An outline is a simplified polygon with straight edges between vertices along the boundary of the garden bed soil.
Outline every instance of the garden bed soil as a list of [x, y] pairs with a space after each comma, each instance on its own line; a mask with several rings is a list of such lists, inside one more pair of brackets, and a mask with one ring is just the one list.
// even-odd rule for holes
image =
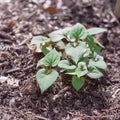
[[[116, 18], [113, 13], [113, 8], [114, 4], [112, 0], [64, 0], [66, 1], [58, 0], [51, 0], [52, 4], [50, 5], [44, 0], [39, 1], [35, 0], [12, 0], [8, 3], [0, 1], [0, 120], [120, 120], [120, 23]], [[35, 79], [31, 77], [37, 72], [36, 64], [40, 57], [40, 54], [34, 52], [36, 49], [30, 46], [30, 42], [33, 36], [40, 35], [46, 35], [51, 31], [70, 26], [78, 22], [84, 24], [87, 28], [94, 27], [102, 27], [107, 29], [107, 32], [96, 36], [105, 47], [103, 50], [103, 55], [108, 66], [108, 70], [103, 77], [99, 80], [91, 80], [81, 91], [77, 92], [73, 89], [69, 83], [63, 84], [61, 80], [56, 81], [56, 83], [47, 91], [42, 95], [37, 87], [36, 88]]]

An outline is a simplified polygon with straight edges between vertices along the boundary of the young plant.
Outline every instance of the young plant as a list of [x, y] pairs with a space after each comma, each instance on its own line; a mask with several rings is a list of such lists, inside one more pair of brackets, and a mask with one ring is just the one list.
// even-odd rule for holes
[[84, 84], [86, 79], [89, 77], [93, 79], [97, 79], [103, 76], [102, 70], [106, 70], [107, 68], [106, 63], [105, 63], [103, 58], [101, 55], [101, 48], [103, 47], [96, 39], [92, 37], [92, 35], [106, 31], [106, 29], [100, 28], [94, 28], [86, 29], [82, 24], [78, 23], [76, 24], [70, 28], [61, 29], [53, 32], [48, 35], [48, 37], [42, 36], [37, 36], [32, 39], [31, 44], [40, 44], [41, 51], [44, 56], [44, 57], [39, 60], [37, 66], [41, 69], [37, 72], [36, 77], [37, 81], [42, 93], [46, 90], [57, 80], [60, 73], [62, 73], [66, 75], [71, 75], [71, 82], [74, 88], [78, 91]]

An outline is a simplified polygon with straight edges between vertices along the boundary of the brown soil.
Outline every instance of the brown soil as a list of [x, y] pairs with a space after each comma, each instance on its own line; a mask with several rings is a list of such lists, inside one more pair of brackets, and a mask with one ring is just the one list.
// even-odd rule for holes
[[[112, 9], [114, 5], [113, 0], [63, 0], [62, 5], [58, 4], [58, 0], [52, 0], [52, 5], [48, 8], [42, 7], [47, 4], [45, 0], [41, 0], [41, 3], [38, 3], [37, 0], [12, 0], [8, 3], [0, 3], [0, 75], [6, 77], [12, 81], [12, 79], [19, 82], [19, 86], [17, 83], [11, 85], [6, 82], [0, 81], [0, 120], [120, 120], [120, 54], [120, 23], [115, 17]], [[103, 55], [108, 66], [108, 70], [105, 75], [101, 80], [90, 80], [90, 83], [84, 87], [81, 91], [77, 92], [72, 88], [70, 84], [63, 84], [60, 80], [55, 83], [51, 88], [42, 95], [41, 96], [40, 90], [33, 85], [35, 81], [31, 77], [37, 72], [36, 64], [39, 59], [39, 54], [35, 54], [29, 49], [31, 40], [33, 36], [38, 35], [46, 35], [50, 32], [57, 29], [66, 27], [75, 24], [77, 21], [83, 24], [87, 27], [102, 27], [107, 28], [107, 32], [101, 35], [96, 36], [106, 48], [103, 51]]]

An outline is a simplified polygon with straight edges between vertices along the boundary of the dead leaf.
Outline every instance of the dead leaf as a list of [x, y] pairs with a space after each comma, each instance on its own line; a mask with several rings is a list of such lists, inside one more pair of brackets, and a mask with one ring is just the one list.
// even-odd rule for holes
[[9, 29], [13, 29], [13, 28], [15, 24], [15, 22], [14, 21], [10, 21], [7, 25], [8, 30]]
[[31, 78], [27, 79], [24, 83], [23, 88], [22, 86], [21, 91], [25, 94], [34, 93], [39, 90], [38, 84], [37, 84], [36, 80], [32, 79], [34, 78]]
[[83, 24], [87, 29], [92, 27], [90, 26], [92, 25], [86, 24], [88, 23], [83, 23]]
[[46, 8], [43, 7], [42, 10], [50, 14], [57, 14], [55, 13], [59, 12], [59, 8], [58, 10], [57, 8], [53, 6], [50, 6]]
[[27, 44], [28, 48], [34, 52], [32, 53], [37, 53], [35, 52], [39, 53], [42, 52], [41, 49], [41, 45], [39, 44], [35, 45], [31, 45]]

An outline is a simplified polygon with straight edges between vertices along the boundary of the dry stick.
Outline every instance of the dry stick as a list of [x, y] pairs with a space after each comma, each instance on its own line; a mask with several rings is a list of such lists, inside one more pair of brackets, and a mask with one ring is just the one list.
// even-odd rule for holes
[[120, 18], [120, 0], [117, 0], [116, 3], [114, 12], [117, 18]]
[[[111, 117], [109, 116], [114, 117], [113, 115], [102, 115], [94, 116], [96, 115], [91, 116], [86, 114], [83, 114], [79, 113], [79, 116], [83, 118], [88, 118], [92, 119], [103, 118], [103, 119], [106, 118]], [[70, 111], [67, 111], [68, 114], [76, 116], [77, 114], [78, 116], [78, 113], [74, 113]]]
[[57, 93], [59, 94], [54, 95], [52, 99], [55, 101], [55, 100], [61, 96], [63, 96], [61, 94], [68, 90], [68, 87], [66, 87], [64, 88]]
[[15, 72], [20, 70], [20, 68], [15, 68], [11, 69], [6, 72], [7, 74], [10, 73]]
[[37, 118], [41, 120], [51, 120], [49, 119], [44, 117], [39, 115], [40, 116], [34, 116]]
[[34, 67], [34, 64], [30, 65], [27, 67], [22, 70], [25, 71], [26, 71]]

